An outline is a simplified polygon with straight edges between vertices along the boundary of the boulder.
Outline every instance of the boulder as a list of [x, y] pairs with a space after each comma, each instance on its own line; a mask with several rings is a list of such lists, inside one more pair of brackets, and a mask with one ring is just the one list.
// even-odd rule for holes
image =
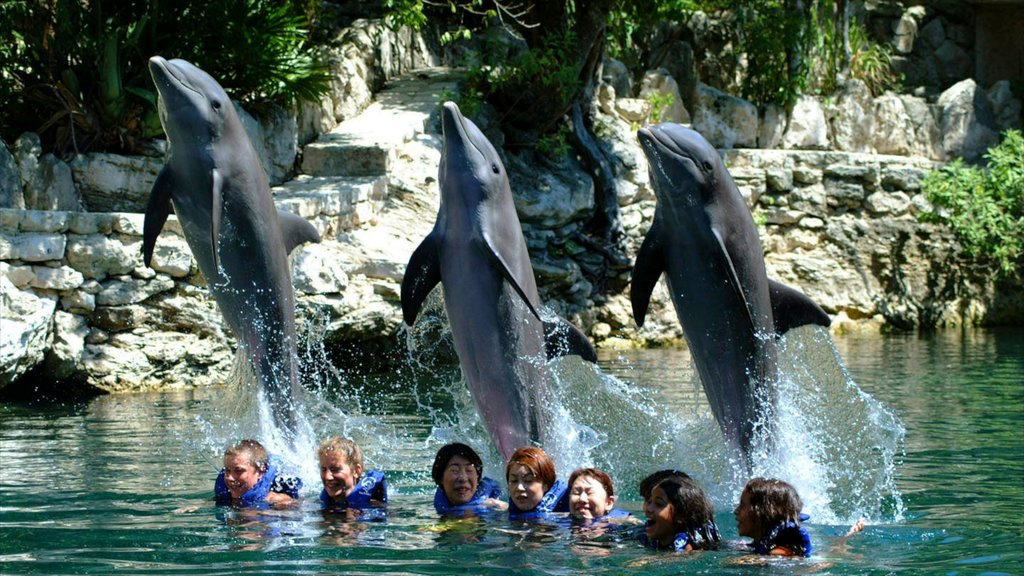
[[788, 149], [826, 149], [829, 145], [827, 124], [823, 108], [816, 98], [809, 96], [801, 96], [793, 107], [785, 133], [782, 140], [782, 147]]
[[751, 148], [757, 146], [758, 128], [758, 117], [757, 108], [749, 102], [703, 84], [698, 84], [696, 109], [692, 116], [694, 129], [701, 133], [713, 146], [720, 148]]
[[85, 207], [89, 212], [127, 212], [144, 213], [147, 205], [151, 189], [164, 163], [162, 158], [131, 156], [103, 153], [91, 153], [77, 155], [71, 163], [71, 168]]
[[36, 210], [81, 211], [81, 204], [70, 167], [52, 154], [46, 154], [39, 159], [32, 177], [24, 189], [24, 204], [27, 209]]
[[0, 390], [12, 383], [43, 361], [49, 345], [49, 329], [57, 303], [54, 299], [39, 297], [32, 293], [19, 290], [4, 276], [0, 276], [0, 320], [4, 328], [0, 331]]
[[343, 293], [348, 282], [348, 278], [343, 265], [344, 256], [337, 248], [336, 243], [323, 243], [306, 245], [299, 249], [293, 259], [292, 275], [294, 285], [296, 290], [306, 294], [338, 294]]
[[128, 274], [141, 264], [141, 251], [138, 244], [128, 246], [116, 239], [97, 234], [83, 236], [77, 235], [69, 235], [67, 242], [67, 253], [66, 258], [69, 265], [80, 272], [87, 278], [102, 279], [109, 275], [112, 276]]
[[43, 368], [47, 378], [59, 381], [67, 379], [77, 372], [85, 347], [85, 339], [89, 332], [88, 321], [84, 317], [62, 311], [56, 311], [53, 318], [52, 345], [47, 351], [43, 364]]
[[671, 102], [658, 111], [660, 117], [655, 120], [659, 122], [672, 122], [686, 124], [690, 123], [690, 115], [684, 105], [677, 82], [665, 68], [647, 71], [642, 79], [639, 97], [650, 101], [654, 107], [654, 99], [664, 102]]
[[601, 74], [602, 81], [613, 89], [616, 96], [624, 98], [632, 96], [632, 81], [630, 73], [625, 64], [620, 61], [610, 57], [606, 57], [603, 62]]
[[995, 83], [986, 93], [992, 109], [996, 127], [1000, 132], [1010, 129], [1021, 129], [1023, 120], [1022, 115], [1022, 105], [1021, 100], [1015, 98], [1009, 81], [1003, 80]]
[[869, 153], [875, 151], [871, 141], [875, 134], [874, 127], [874, 104], [871, 93], [866, 84], [858, 79], [850, 79], [843, 86], [834, 109], [834, 114], [830, 117], [831, 134], [835, 149], [844, 151]]
[[968, 78], [952, 86], [941, 94], [938, 100], [941, 116], [942, 147], [946, 157], [953, 159], [961, 157], [968, 162], [977, 162], [987, 150], [998, 143], [999, 139], [991, 106], [985, 93], [977, 85], [973, 79]]
[[4, 141], [0, 138], [0, 208], [19, 209], [24, 209], [23, 189], [20, 172], [17, 162]]

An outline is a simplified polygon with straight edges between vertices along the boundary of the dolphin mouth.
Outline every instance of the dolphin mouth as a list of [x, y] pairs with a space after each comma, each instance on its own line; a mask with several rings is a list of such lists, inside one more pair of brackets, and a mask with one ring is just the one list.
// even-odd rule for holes
[[187, 81], [187, 76], [176, 67], [173, 62], [168, 61], [160, 56], [154, 56], [149, 59], [149, 67], [159, 92], [161, 87], [161, 83], [156, 81], [158, 78], [164, 82], [163, 88], [169, 88], [180, 87], [191, 91], [200, 96], [206, 97], [201, 92], [190, 85]]
[[685, 158], [697, 164], [697, 162], [692, 152], [682, 147], [673, 139], [666, 134], [656, 126], [639, 128], [638, 133], [638, 138], [642, 146], [653, 152], [657, 150], [663, 151], [682, 158]]
[[442, 121], [442, 126], [446, 135], [452, 132], [457, 133], [460, 141], [467, 143], [475, 150], [480, 157], [486, 159], [486, 154], [477, 145], [470, 136], [469, 132], [465, 124], [465, 119], [457, 105], [454, 102], [448, 101], [443, 104]]

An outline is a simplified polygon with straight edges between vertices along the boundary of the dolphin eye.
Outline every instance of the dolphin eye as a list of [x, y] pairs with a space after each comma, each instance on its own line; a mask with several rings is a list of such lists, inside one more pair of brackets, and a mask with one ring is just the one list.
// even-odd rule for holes
[[220, 109], [222, 105], [220, 101], [218, 100], [211, 100], [211, 105], [214, 109], [218, 110]]
[[712, 164], [708, 161], [704, 160], [702, 164], [703, 168], [706, 172], [711, 172], [712, 170]]
[[492, 169], [493, 173], [498, 174], [500, 173], [500, 170], [497, 164], [492, 164]]

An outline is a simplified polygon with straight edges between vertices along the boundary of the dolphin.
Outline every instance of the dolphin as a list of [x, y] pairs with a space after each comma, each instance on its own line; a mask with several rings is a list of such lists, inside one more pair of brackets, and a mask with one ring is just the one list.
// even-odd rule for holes
[[505, 460], [518, 448], [543, 442], [543, 434], [549, 429], [543, 408], [546, 401], [546, 359], [557, 354], [576, 354], [591, 362], [596, 361], [595, 351], [584, 334], [560, 318], [545, 323], [531, 263], [513, 201], [507, 174], [495, 148], [473, 122], [463, 117], [457, 105], [447, 101], [442, 106], [443, 150], [439, 168], [441, 202], [434, 228], [411, 255], [401, 286], [401, 299], [405, 323], [412, 327], [425, 298], [438, 283], [442, 284], [446, 312], [461, 369], [484, 425]]
[[772, 411], [776, 400], [776, 336], [804, 323], [829, 327], [830, 317], [805, 294], [767, 278], [762, 249], [752, 216], [716, 149], [697, 132], [674, 123], [663, 123], [639, 129], [638, 138], [647, 159], [657, 202], [654, 218], [636, 257], [630, 293], [634, 319], [642, 328], [654, 285], [664, 272], [671, 298], [713, 413], [729, 443], [740, 448], [749, 466], [752, 445], [759, 430], [769, 442], [773, 437]]
[[156, 242], [173, 204], [191, 250], [228, 325], [248, 359], [270, 405], [276, 426], [293, 436], [296, 428], [293, 400], [298, 391], [294, 298], [287, 256], [297, 246], [306, 242], [319, 242], [319, 234], [311, 224], [299, 216], [275, 208], [263, 168], [226, 92], [210, 75], [186, 61], [153, 56], [148, 65], [159, 95], [159, 114], [170, 145], [170, 156], [153, 185], [144, 220], [143, 260], [149, 267]]

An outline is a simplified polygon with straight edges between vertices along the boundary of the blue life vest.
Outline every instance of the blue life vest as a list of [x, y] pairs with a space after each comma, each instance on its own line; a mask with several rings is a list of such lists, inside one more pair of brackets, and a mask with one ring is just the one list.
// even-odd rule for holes
[[435, 492], [434, 501], [434, 507], [438, 514], [457, 514], [465, 512], [478, 512], [491, 510], [483, 505], [484, 501], [491, 498], [499, 499], [502, 493], [501, 489], [497, 482], [490, 478], [485, 477], [479, 482], [478, 487], [468, 502], [460, 505], [452, 505], [442, 488], [438, 486]]
[[375, 500], [382, 503], [387, 503], [387, 484], [385, 475], [382, 471], [371, 469], [363, 474], [355, 490], [348, 494], [346, 498], [340, 501], [332, 500], [324, 489], [320, 492], [320, 498], [323, 509], [343, 509], [347, 508], [364, 509], [372, 506], [371, 501]]
[[690, 532], [681, 532], [676, 534], [670, 547], [662, 547], [658, 541], [648, 538], [645, 533], [641, 533], [639, 539], [644, 546], [656, 549], [665, 549], [677, 552], [685, 552], [688, 545], [694, 549], [704, 549], [704, 542], [709, 538], [719, 542], [720, 539], [716, 525], [714, 523], [705, 525], [704, 530], [694, 530]]
[[811, 557], [812, 545], [809, 534], [805, 528], [795, 522], [787, 521], [776, 526], [765, 536], [752, 544], [755, 553], [766, 555], [776, 548], [783, 547], [792, 551], [795, 555], [807, 557]]
[[542, 517], [553, 512], [569, 512], [569, 493], [567, 484], [561, 480], [556, 480], [552, 487], [546, 492], [539, 503], [533, 510], [527, 511], [521, 511], [509, 497], [509, 519], [524, 519]]
[[[240, 507], [266, 507], [266, 497], [272, 492], [282, 493], [298, 499], [298, 493], [303, 484], [300, 478], [292, 476], [278, 476], [278, 470], [280, 462], [276, 457], [271, 456], [268, 460], [267, 468], [260, 480], [242, 496], [237, 503]], [[215, 496], [216, 505], [229, 505], [233, 503], [231, 494], [224, 478], [226, 471], [222, 468], [216, 479], [214, 488]]]

